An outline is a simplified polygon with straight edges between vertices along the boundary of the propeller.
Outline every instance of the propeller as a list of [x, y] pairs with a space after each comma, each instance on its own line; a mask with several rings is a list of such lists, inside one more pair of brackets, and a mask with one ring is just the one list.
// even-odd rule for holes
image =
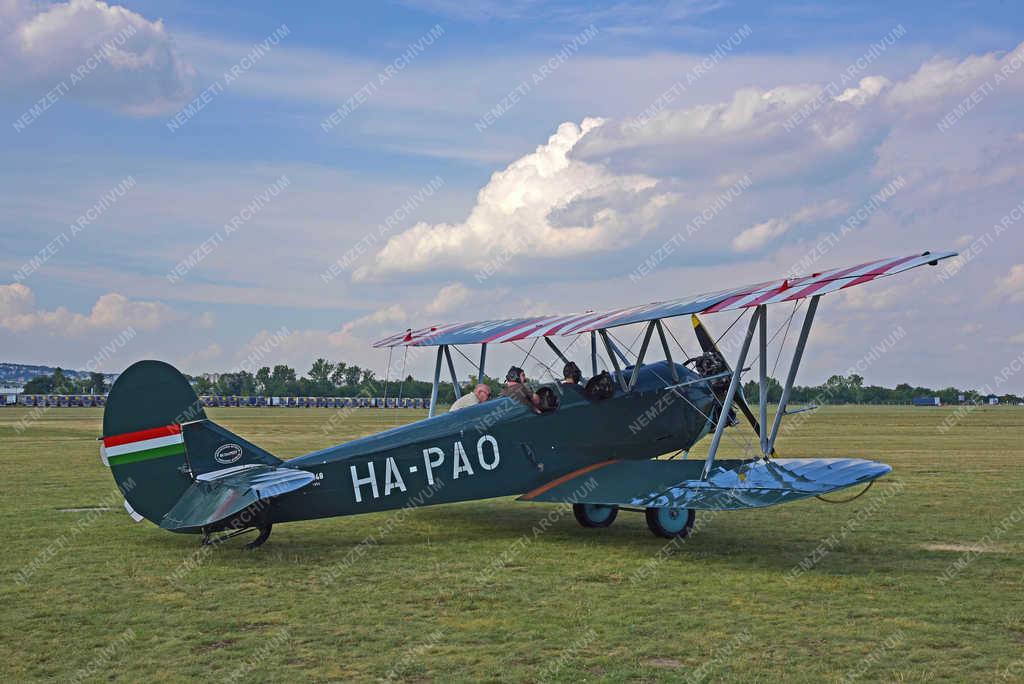
[[[708, 375], [733, 371], [713, 338], [696, 314], [692, 314], [691, 318], [696, 336], [704, 355], [689, 361], [697, 361], [695, 368], [703, 375]], [[746, 418], [759, 438], [761, 434], [761, 427], [758, 420], [745, 399], [741, 385], [735, 395], [734, 402]], [[711, 383], [712, 388], [720, 403], [724, 404], [730, 381], [730, 378], [722, 378]], [[699, 367], [702, 363], [704, 367], [703, 373]], [[775, 456], [774, 447], [770, 456]]]

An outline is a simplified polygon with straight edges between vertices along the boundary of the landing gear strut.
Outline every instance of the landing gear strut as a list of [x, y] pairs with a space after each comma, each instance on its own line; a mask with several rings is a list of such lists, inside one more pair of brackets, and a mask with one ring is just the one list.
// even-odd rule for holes
[[233, 530], [229, 532], [215, 536], [205, 533], [202, 538], [201, 543], [202, 546], [216, 546], [234, 537], [244, 534], [253, 530], [258, 530], [259, 534], [254, 540], [246, 544], [244, 548], [248, 550], [256, 549], [264, 544], [270, 536], [273, 525], [269, 523], [262, 527], [250, 527]]
[[270, 535], [272, 530], [272, 524], [268, 524], [264, 527], [258, 528], [259, 532], [258, 536], [252, 541], [246, 544], [244, 548], [248, 550], [252, 550], [261, 546], [266, 542]]

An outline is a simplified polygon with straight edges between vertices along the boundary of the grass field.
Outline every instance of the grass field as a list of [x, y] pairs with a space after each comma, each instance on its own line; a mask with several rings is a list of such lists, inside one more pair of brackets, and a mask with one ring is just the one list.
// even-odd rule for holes
[[[581, 529], [566, 508], [503, 499], [277, 526], [266, 547], [247, 553], [235, 540], [203, 553], [196, 538], [130, 522], [98, 453], [101, 409], [52, 409], [18, 435], [13, 426], [28, 410], [0, 408], [4, 470], [0, 482], [3, 539], [0, 634], [0, 679], [99, 681], [340, 681], [344, 680], [467, 681], [1024, 681], [1024, 408], [981, 408], [963, 417], [944, 435], [937, 429], [954, 409], [838, 408], [822, 409], [779, 441], [781, 456], [865, 456], [890, 463], [895, 471], [853, 504], [831, 505], [814, 500], [757, 511], [699, 515], [697, 532], [685, 543], [670, 544], [649, 534], [641, 515], [623, 513], [608, 530]], [[211, 418], [284, 459], [419, 417], [419, 412], [361, 410], [323, 431], [329, 409], [212, 409]]]

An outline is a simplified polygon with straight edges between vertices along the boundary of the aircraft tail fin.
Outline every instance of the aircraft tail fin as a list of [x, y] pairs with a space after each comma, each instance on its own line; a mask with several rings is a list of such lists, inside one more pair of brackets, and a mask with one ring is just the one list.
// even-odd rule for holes
[[[111, 470], [117, 484], [125, 496], [127, 509], [137, 521], [144, 518], [164, 527], [167, 514], [180, 504], [186, 494], [196, 498], [196, 484], [219, 479], [217, 474], [227, 470], [240, 470], [244, 465], [269, 471], [274, 470], [284, 462], [209, 420], [200, 401], [186, 378], [172, 366], [161, 361], [146, 360], [133, 364], [120, 375], [110, 391], [104, 411], [101, 456]], [[222, 509], [226, 517], [239, 511], [229, 506]]]

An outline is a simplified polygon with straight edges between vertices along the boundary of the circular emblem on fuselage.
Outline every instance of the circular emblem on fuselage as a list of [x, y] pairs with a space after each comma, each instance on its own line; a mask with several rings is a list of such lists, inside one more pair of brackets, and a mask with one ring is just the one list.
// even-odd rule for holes
[[222, 464], [228, 465], [236, 462], [242, 457], [243, 451], [241, 446], [233, 443], [229, 443], [218, 447], [214, 453], [214, 460]]

